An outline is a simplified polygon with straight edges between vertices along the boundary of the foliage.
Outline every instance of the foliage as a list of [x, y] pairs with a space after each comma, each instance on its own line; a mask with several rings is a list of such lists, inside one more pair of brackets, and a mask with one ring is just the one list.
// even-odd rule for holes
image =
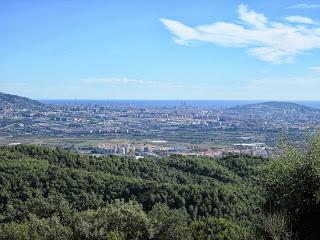
[[[97, 157], [44, 147], [28, 145], [20, 145], [12, 147], [0, 147], [0, 231], [3, 239], [50, 239], [124, 239], [190, 239], [196, 236], [195, 229], [200, 229], [201, 235], [215, 235], [215, 239], [231, 239], [235, 232], [247, 231], [247, 223], [253, 222], [259, 212], [261, 197], [250, 177], [255, 173], [255, 167], [264, 164], [265, 160], [259, 158], [232, 156], [223, 159], [199, 158], [176, 156], [156, 158], [135, 159], [115, 156]], [[62, 235], [57, 236], [49, 229], [54, 229]], [[207, 230], [196, 226], [208, 226]]]
[[156, 204], [153, 208], [148, 214], [149, 218], [150, 218], [152, 223], [155, 228], [155, 234], [154, 239], [159, 240], [189, 240], [191, 236], [190, 237], [190, 232], [188, 226], [188, 218], [186, 213], [180, 210], [175, 209], [171, 210], [167, 205], [163, 204]]
[[288, 215], [282, 212], [275, 212], [273, 213], [267, 213], [263, 216], [262, 221], [261, 227], [259, 232], [261, 236], [265, 239], [280, 240], [289, 240], [293, 239], [294, 235], [293, 236], [292, 231], [290, 228], [289, 220]]
[[2, 226], [0, 230], [1, 234], [0, 235], [0, 239], [9, 240], [9, 239], [24, 240], [36, 240], [40, 239], [55, 240], [64, 240], [71, 239], [72, 235], [72, 231], [70, 227], [62, 225], [58, 217], [54, 217], [46, 219], [41, 219], [35, 216], [31, 215], [29, 221], [25, 221], [18, 223], [12, 222]]
[[[299, 235], [300, 239], [317, 239], [320, 235], [320, 231], [317, 225], [320, 217], [320, 136], [318, 135], [309, 141], [308, 148], [300, 150], [292, 147], [286, 147], [284, 155], [271, 161], [262, 168], [258, 179], [264, 191], [265, 197], [265, 210], [271, 214], [277, 214], [272, 216], [277, 216], [278, 212], [284, 211], [288, 213], [287, 221], [292, 225], [292, 231]], [[277, 219], [279, 227], [284, 225], [284, 222], [280, 223], [280, 219]]]
[[149, 220], [141, 205], [134, 202], [125, 203], [117, 201], [113, 204], [109, 204], [103, 208], [95, 210], [87, 210], [76, 214], [73, 221], [74, 236], [78, 239], [104, 239], [113, 235], [109, 232], [118, 233], [125, 233], [126, 239], [150, 239], [152, 236], [152, 228]]
[[213, 218], [211, 217], [204, 221], [197, 221], [193, 222], [191, 226], [193, 231], [193, 238], [196, 240], [221, 240], [226, 239], [230, 240], [245, 239], [244, 236], [245, 232], [241, 232], [244, 230], [241, 227], [234, 223], [229, 220], [222, 218]]

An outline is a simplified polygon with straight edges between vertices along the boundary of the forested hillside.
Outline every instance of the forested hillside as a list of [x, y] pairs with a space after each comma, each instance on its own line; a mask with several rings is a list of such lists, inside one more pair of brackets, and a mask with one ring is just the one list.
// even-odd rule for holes
[[[195, 239], [206, 239], [210, 235], [214, 239], [222, 239], [227, 236], [235, 236], [254, 219], [261, 198], [249, 180], [255, 166], [263, 163], [264, 159], [247, 157], [230, 157], [219, 160], [204, 158], [189, 158], [178, 156], [163, 158], [149, 158], [137, 160], [130, 158], [113, 156], [107, 157], [97, 157], [36, 146], [21, 145], [14, 147], [1, 147], [0, 152], [0, 180], [1, 194], [0, 199], [2, 231], [9, 235], [16, 231], [21, 231], [25, 233], [37, 231], [29, 228], [36, 223], [48, 228], [49, 234], [53, 234], [51, 229], [55, 227], [61, 231], [61, 239], [105, 239], [108, 235], [116, 234], [126, 239], [174, 239], [165, 235], [175, 233], [177, 239], [192, 238], [192, 233]], [[117, 218], [130, 218], [130, 223], [128, 219], [122, 219], [107, 226], [95, 226], [95, 221], [111, 221], [108, 214], [115, 214]], [[136, 232], [134, 237], [126, 231], [129, 224], [136, 224], [141, 221], [137, 226]], [[170, 218], [178, 218], [181, 224], [170, 226], [170, 223], [178, 221]], [[133, 216], [117, 216], [127, 211]], [[85, 227], [79, 227], [79, 223], [88, 226], [87, 233]], [[167, 224], [171, 228], [166, 228], [161, 224]], [[40, 232], [31, 234], [40, 234], [39, 239], [43, 237]], [[132, 223], [131, 217], [138, 219]], [[181, 229], [171, 230], [176, 227]], [[57, 239], [57, 235], [52, 238]]]
[[286, 147], [283, 156], [271, 160], [246, 156], [231, 156], [220, 159], [202, 158], [192, 158], [177, 156], [158, 158], [135, 159], [115, 156], [97, 157], [43, 147], [26, 145], [0, 148], [0, 239], [17, 239], [21, 240], [46, 239], [154, 239], [158, 240], [185, 239], [203, 240], [208, 239], [216, 240], [225, 239], [317, 239], [320, 235], [318, 225], [320, 214], [320, 137], [315, 137], [304, 150]]

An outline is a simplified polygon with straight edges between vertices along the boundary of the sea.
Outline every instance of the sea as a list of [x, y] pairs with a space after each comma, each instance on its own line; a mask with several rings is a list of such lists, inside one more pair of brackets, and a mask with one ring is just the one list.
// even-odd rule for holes
[[[93, 106], [95, 105], [100, 106], [121, 106], [144, 107], [193, 107], [216, 108], [226, 108], [239, 106], [270, 101], [271, 100], [75, 100], [60, 100], [39, 100], [40, 102], [48, 104], [61, 105], [70, 105]], [[300, 104], [309, 107], [320, 109], [320, 101], [303, 101], [299, 100], [295, 101], [290, 100], [281, 102], [290, 102]]]

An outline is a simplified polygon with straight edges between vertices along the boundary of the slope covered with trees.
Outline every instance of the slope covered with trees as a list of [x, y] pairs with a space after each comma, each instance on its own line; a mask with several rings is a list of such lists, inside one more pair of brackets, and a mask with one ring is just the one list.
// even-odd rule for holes
[[[177, 156], [162, 158], [149, 158], [137, 160], [130, 158], [113, 156], [107, 157], [97, 157], [37, 146], [20, 145], [13, 147], [1, 147], [0, 152], [0, 185], [1, 189], [0, 200], [0, 221], [4, 238], [18, 231], [28, 235], [30, 239], [34, 239], [33, 234], [39, 234], [39, 239], [58, 238], [55, 234], [61, 233], [61, 239], [123, 239], [202, 239], [226, 239], [231, 236], [238, 236], [255, 217], [261, 198], [249, 180], [249, 174], [253, 173], [254, 167], [266, 161], [260, 158], [242, 157], [229, 157], [224, 159], [192, 158]], [[36, 224], [43, 230], [39, 233]]]
[[231, 156], [219, 159], [201, 158], [192, 158], [177, 156], [158, 158], [135, 159], [115, 156], [97, 157], [43, 147], [26, 145], [0, 148], [0, 239], [98, 239], [152, 239], [161, 240], [178, 239], [211, 240], [226, 239], [272, 239], [276, 240], [295, 239], [308, 240], [319, 239], [320, 197], [320, 137], [315, 137], [304, 150], [286, 147], [282, 156], [270, 160], [245, 156]]

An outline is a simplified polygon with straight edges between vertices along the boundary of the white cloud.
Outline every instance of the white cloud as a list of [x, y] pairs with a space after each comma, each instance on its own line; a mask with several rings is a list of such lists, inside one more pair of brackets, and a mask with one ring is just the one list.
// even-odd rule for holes
[[291, 16], [284, 18], [289, 22], [295, 23], [310, 24], [316, 24], [316, 22], [314, 22], [311, 18], [300, 16]]
[[301, 3], [299, 4], [298, 4], [288, 7], [290, 9], [309, 9], [316, 8], [320, 8], [320, 4], [307, 4]]
[[159, 82], [151, 81], [140, 80], [134, 79], [129, 79], [126, 77], [111, 77], [109, 78], [96, 78], [84, 79], [83, 81], [84, 83], [93, 84], [145, 84], [152, 85], [159, 84]]
[[241, 4], [240, 6], [239, 4], [238, 11], [239, 17], [243, 22], [249, 24], [247, 25], [251, 25], [256, 28], [264, 28], [268, 20], [263, 14], [259, 14], [253, 11], [249, 11], [246, 5]]
[[305, 51], [320, 47], [320, 28], [312, 26], [304, 26], [270, 21], [263, 15], [250, 10], [244, 5], [239, 5], [238, 10], [239, 18], [242, 22], [241, 23], [217, 22], [211, 24], [198, 26], [194, 27], [190, 27], [178, 21], [167, 19], [160, 19], [165, 26], [174, 35], [175, 43], [187, 45], [193, 42], [203, 42], [210, 43], [226, 47], [242, 48], [246, 48], [249, 54], [263, 61], [275, 63], [283, 63], [292, 62], [295, 56]]

